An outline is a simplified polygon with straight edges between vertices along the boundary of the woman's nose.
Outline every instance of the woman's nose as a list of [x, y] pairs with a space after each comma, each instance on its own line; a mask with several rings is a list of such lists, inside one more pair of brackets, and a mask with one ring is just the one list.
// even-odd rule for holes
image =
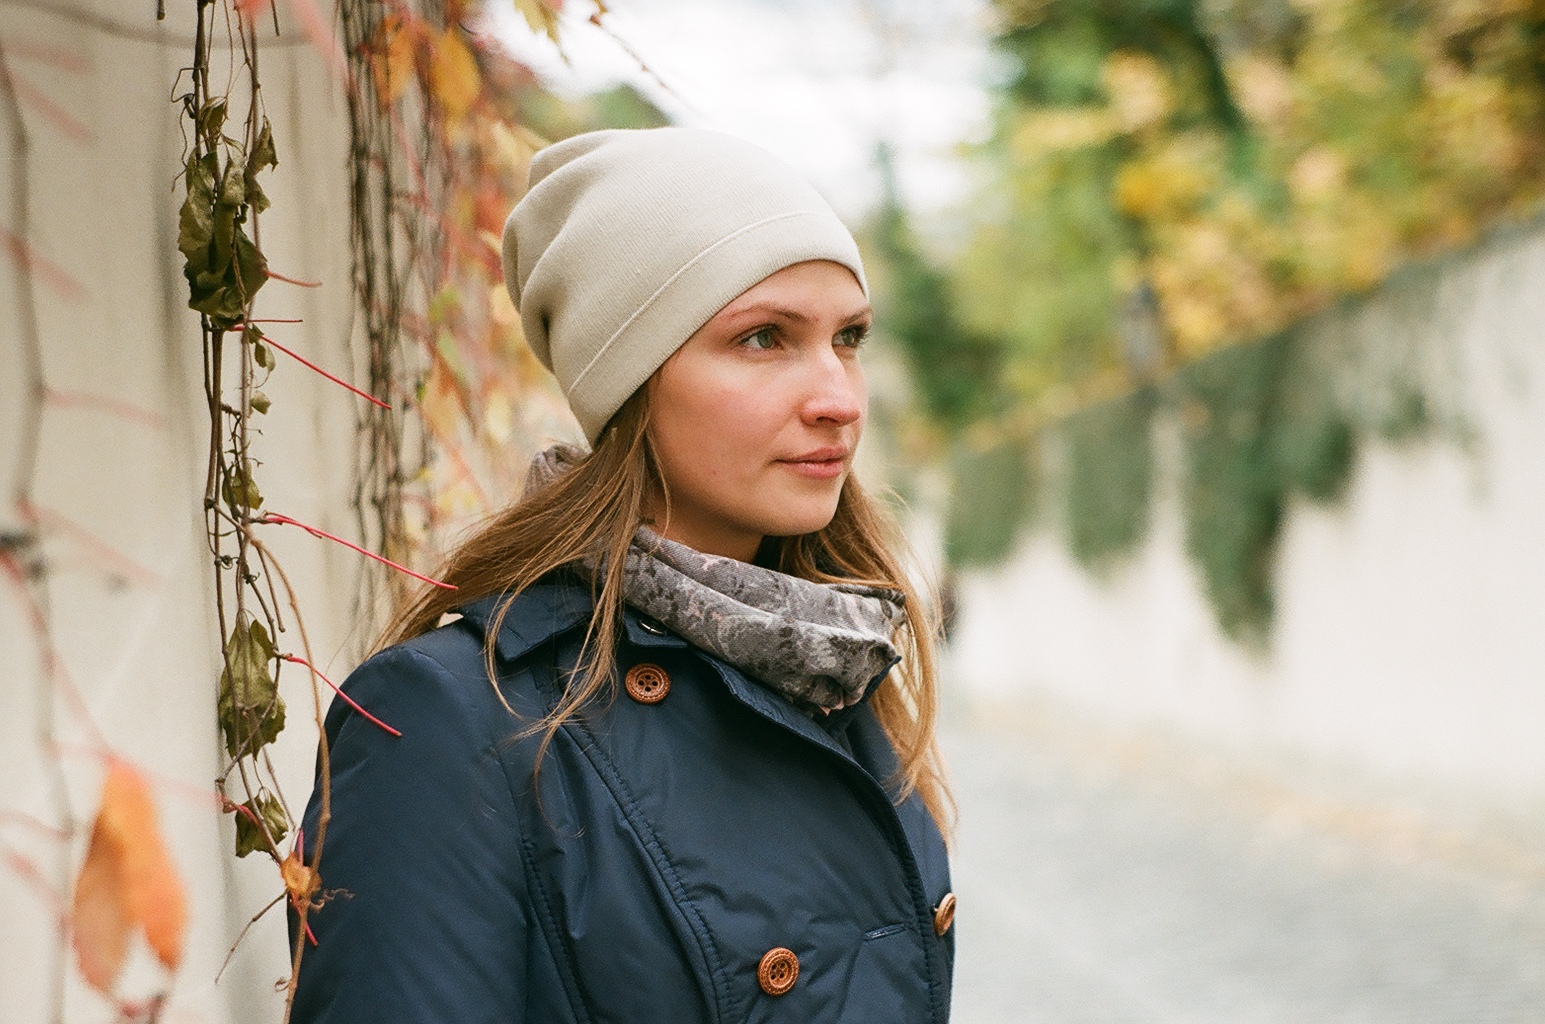
[[867, 407], [867, 387], [862, 368], [855, 356], [841, 356], [833, 349], [827, 349], [815, 357], [809, 371], [811, 376], [808, 393], [802, 409], [802, 418], [810, 424], [825, 423], [844, 426], [862, 419]]

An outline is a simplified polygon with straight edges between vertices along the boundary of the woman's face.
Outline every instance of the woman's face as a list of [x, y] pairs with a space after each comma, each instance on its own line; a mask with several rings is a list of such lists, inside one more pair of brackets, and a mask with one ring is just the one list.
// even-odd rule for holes
[[677, 350], [650, 379], [650, 435], [670, 497], [668, 521], [661, 501], [648, 511], [659, 533], [700, 551], [750, 561], [765, 536], [797, 535], [825, 528], [832, 518], [860, 436], [867, 408], [867, 389], [857, 352], [872, 320], [869, 305], [853, 273], [836, 262], [814, 261], [792, 265], [767, 277], [724, 307]]

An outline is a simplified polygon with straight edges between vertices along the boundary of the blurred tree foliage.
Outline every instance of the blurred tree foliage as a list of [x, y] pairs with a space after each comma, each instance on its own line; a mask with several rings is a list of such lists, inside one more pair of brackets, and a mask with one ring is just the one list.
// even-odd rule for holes
[[[958, 562], [990, 562], [1004, 556], [1032, 515], [1030, 480], [1040, 509], [1058, 504], [1070, 551], [1086, 566], [1101, 569], [1140, 542], [1146, 530], [1152, 471], [1151, 419], [1161, 408], [1177, 419], [1186, 470], [1181, 492], [1188, 547], [1224, 632], [1244, 642], [1264, 640], [1272, 618], [1272, 572], [1284, 509], [1290, 499], [1333, 500], [1343, 491], [1361, 436], [1417, 437], [1431, 426], [1425, 386], [1397, 364], [1365, 409], [1337, 381], [1344, 368], [1307, 356], [1294, 322], [1342, 297], [1380, 285], [1397, 266], [1469, 243], [1487, 226], [1536, 212], [1545, 191], [1545, 0], [994, 0], [1007, 76], [998, 96], [993, 135], [976, 153], [984, 181], [966, 216], [965, 239], [943, 273], [932, 269], [901, 229], [883, 249], [900, 282], [885, 320], [904, 340], [934, 422], [956, 440], [956, 498], [947, 528], [949, 554]], [[955, 378], [978, 365], [991, 368], [967, 383]], [[889, 206], [883, 222], [906, 225]]]
[[506, 98], [511, 114], [545, 140], [555, 141], [590, 131], [613, 128], [653, 128], [666, 126], [670, 120], [654, 103], [630, 84], [622, 83], [605, 90], [574, 98], [560, 97], [543, 88], [533, 77], [511, 89]]
[[1002, 29], [996, 43], [1012, 72], [998, 103], [995, 134], [981, 154], [988, 176], [969, 240], [951, 275], [968, 330], [1001, 340], [1006, 350], [1003, 379], [1014, 398], [1036, 402], [1058, 387], [1087, 388], [1120, 380], [1124, 369], [1122, 299], [1142, 287], [1152, 287], [1170, 363], [1183, 363], [1234, 341], [1266, 334], [1344, 294], [1376, 285], [1399, 263], [1469, 242], [1481, 226], [1536, 209], [1545, 183], [1545, 8], [1541, 0], [997, 0]]
[[948, 430], [957, 429], [998, 409], [1002, 403], [998, 379], [1005, 352], [996, 339], [966, 327], [958, 311], [948, 277], [924, 255], [899, 197], [891, 150], [882, 143], [877, 153], [883, 191], [881, 208], [866, 233], [867, 246], [881, 258], [876, 269], [882, 269], [885, 318], [888, 334], [898, 343], [913, 373], [921, 405], [929, 419]]

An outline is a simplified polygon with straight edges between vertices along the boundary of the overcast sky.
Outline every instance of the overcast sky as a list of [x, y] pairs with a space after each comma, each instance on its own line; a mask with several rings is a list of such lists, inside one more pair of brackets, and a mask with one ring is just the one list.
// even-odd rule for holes
[[988, 20], [985, 0], [610, 0], [607, 23], [665, 84], [656, 83], [611, 36], [586, 22], [594, 8], [587, 0], [566, 0], [562, 33], [567, 65], [547, 40], [533, 36], [508, 4], [488, 5], [498, 33], [517, 56], [532, 66], [561, 94], [591, 91], [621, 80], [634, 83], [678, 123], [727, 131], [774, 150], [807, 175], [847, 219], [856, 219], [872, 209], [880, 194], [874, 154], [877, 142], [888, 140], [898, 153], [898, 174], [904, 198], [922, 213], [939, 212], [964, 199], [968, 181], [955, 152], [960, 145], [984, 136], [989, 106], [985, 85], [992, 71], [986, 47]]

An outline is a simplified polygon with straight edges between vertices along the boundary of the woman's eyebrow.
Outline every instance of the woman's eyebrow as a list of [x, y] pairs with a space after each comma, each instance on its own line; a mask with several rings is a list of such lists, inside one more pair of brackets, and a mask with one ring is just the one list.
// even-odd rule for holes
[[[772, 316], [776, 318], [802, 324], [810, 322], [812, 318], [802, 311], [768, 302], [760, 302], [729, 311], [728, 316], [733, 319], [739, 319], [753, 315]], [[866, 319], [872, 315], [872, 308], [866, 305], [843, 318], [843, 323], [848, 324]]]

